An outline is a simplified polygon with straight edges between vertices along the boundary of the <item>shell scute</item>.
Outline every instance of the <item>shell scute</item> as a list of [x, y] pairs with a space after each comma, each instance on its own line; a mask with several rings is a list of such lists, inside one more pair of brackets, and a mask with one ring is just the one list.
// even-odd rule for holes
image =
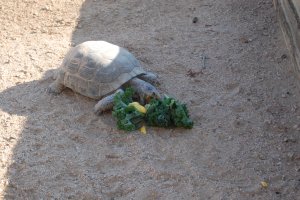
[[67, 74], [66, 76], [65, 74], [65, 79], [64, 84], [65, 86], [70, 88], [74, 90], [76, 90], [77, 86], [77, 84], [80, 78], [76, 76], [70, 75], [72, 74]]
[[72, 59], [67, 65], [66, 63], [67, 70], [68, 72], [73, 74], [77, 73], [80, 67], [80, 60], [78, 59]]
[[86, 66], [82, 67], [81, 67], [79, 71], [79, 76], [87, 80], [92, 80], [94, 78], [96, 69], [94, 68], [90, 68]]
[[87, 94], [88, 90], [88, 81], [81, 78], [78, 78], [77, 80], [77, 84], [76, 91], [78, 91], [78, 93], [83, 94]]

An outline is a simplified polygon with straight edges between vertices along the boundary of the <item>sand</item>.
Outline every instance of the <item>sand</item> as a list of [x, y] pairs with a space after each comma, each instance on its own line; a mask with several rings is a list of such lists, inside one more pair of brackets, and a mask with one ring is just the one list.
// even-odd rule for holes
[[[174, 199], [239, 199], [277, 199], [294, 200], [300, 197], [300, 157], [299, 140], [300, 124], [299, 81], [295, 78], [291, 61], [282, 36], [271, 0], [165, 0], [161, 1], [137, 0], [86, 0], [1, 0], [0, 5], [0, 53], [1, 57], [0, 74], [0, 195], [2, 199]], [[46, 89], [52, 81], [53, 71], [59, 66], [67, 51], [73, 46], [87, 40], [104, 40], [126, 48], [140, 60], [145, 69], [153, 71], [159, 75], [161, 84], [159, 90], [186, 103], [195, 124], [192, 130], [148, 127], [146, 136], [137, 131], [128, 133], [118, 130], [110, 112], [96, 117], [92, 111], [96, 101], [67, 90], [57, 96], [47, 94]], [[262, 187], [261, 181], [268, 182], [268, 187]]]

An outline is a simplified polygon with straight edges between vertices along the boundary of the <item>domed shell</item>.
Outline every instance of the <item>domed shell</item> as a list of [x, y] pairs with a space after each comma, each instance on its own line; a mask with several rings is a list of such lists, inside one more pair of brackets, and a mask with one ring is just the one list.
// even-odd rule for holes
[[145, 74], [145, 72], [142, 68], [138, 60], [129, 52], [125, 49], [104, 41], [88, 41], [76, 46], [69, 51], [62, 64], [62, 73], [64, 73], [64, 85], [69, 88], [85, 96], [95, 99], [99, 99], [108, 94], [114, 91], [131, 79], [141, 74]]

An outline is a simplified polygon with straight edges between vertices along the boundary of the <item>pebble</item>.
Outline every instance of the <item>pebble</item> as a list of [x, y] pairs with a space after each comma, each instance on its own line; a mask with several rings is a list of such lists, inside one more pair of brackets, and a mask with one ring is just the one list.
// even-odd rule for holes
[[198, 17], [194, 17], [192, 21], [193, 23], [197, 23], [198, 21]]
[[287, 154], [287, 157], [292, 160], [294, 159], [295, 155], [293, 152], [291, 152]]
[[270, 35], [266, 32], [263, 32], [262, 35], [264, 36], [268, 36]]
[[299, 125], [297, 124], [293, 126], [293, 129], [298, 129], [299, 127]]
[[287, 58], [287, 55], [285, 54], [284, 53], [281, 57], [282, 60]]
[[297, 106], [295, 105], [293, 105], [291, 109], [292, 112], [295, 112], [297, 110]]
[[249, 39], [245, 37], [241, 37], [240, 40], [241, 43], [249, 43], [251, 41]]
[[262, 188], [267, 188], [269, 184], [265, 181], [262, 181], [261, 184]]
[[44, 7], [40, 9], [46, 11], [48, 11], [52, 10], [47, 6]]
[[288, 138], [286, 137], [282, 140], [285, 142], [290, 142], [295, 143], [297, 140], [294, 138]]

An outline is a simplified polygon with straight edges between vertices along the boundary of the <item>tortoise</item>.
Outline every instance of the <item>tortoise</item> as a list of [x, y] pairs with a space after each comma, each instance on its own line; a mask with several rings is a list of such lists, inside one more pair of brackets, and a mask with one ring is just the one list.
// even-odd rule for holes
[[108, 110], [112, 109], [114, 97], [118, 92], [124, 92], [125, 87], [132, 87], [137, 94], [141, 102], [150, 97], [160, 98], [160, 94], [153, 84], [158, 83], [156, 74], [144, 70], [138, 60], [128, 51], [124, 48], [118, 46], [104, 41], [86, 41], [74, 47], [68, 52], [63, 61], [56, 74], [55, 81], [49, 86], [48, 91], [49, 93], [58, 94], [62, 92], [65, 88], [69, 88], [78, 93], [96, 100], [99, 100], [94, 109], [95, 114], [100, 114]]

